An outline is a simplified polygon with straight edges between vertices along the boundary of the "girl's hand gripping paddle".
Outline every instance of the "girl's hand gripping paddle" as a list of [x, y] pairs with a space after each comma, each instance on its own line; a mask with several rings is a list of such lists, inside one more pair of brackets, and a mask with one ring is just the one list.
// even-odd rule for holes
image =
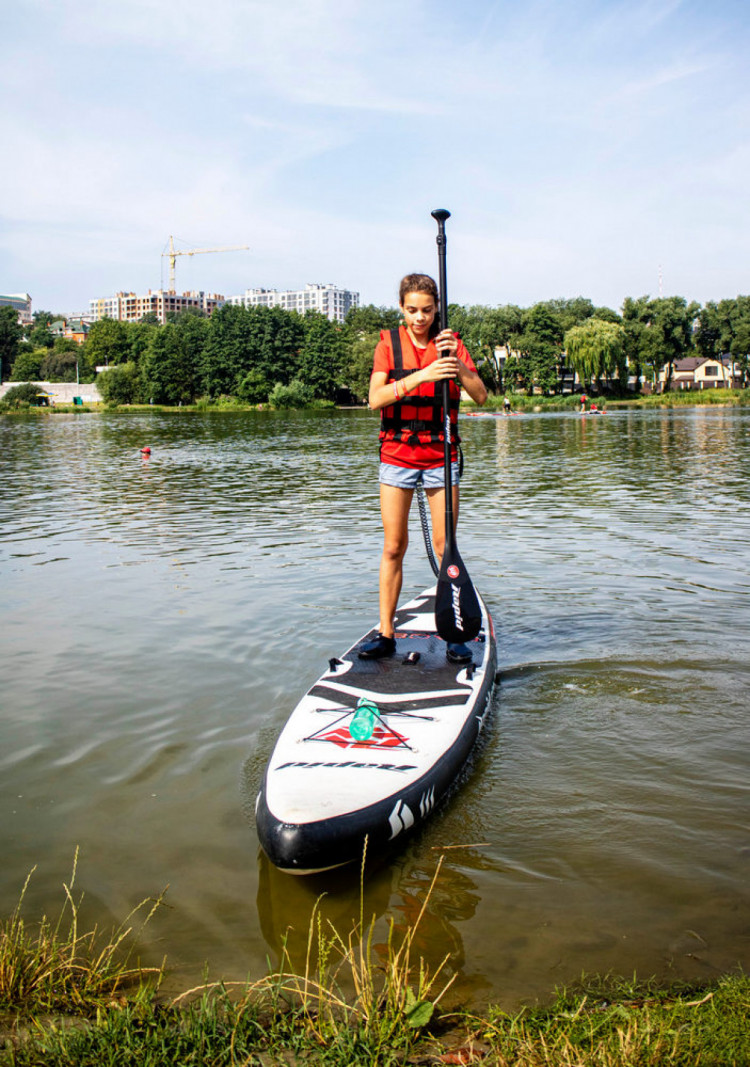
[[[440, 637], [451, 643], [463, 643], [475, 639], [481, 627], [481, 611], [476, 592], [457, 548], [454, 523], [451, 460], [450, 387], [446, 378], [443, 382], [445, 521], [445, 546], [438, 578], [435, 607], [436, 628]], [[438, 225], [439, 288], [441, 329], [448, 329], [447, 299], [445, 222], [451, 213], [444, 209], [436, 209], [431, 213]]]

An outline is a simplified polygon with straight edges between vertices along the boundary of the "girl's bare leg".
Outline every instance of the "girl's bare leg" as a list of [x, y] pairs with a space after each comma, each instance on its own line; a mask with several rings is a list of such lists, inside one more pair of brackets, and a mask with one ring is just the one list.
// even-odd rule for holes
[[393, 637], [393, 622], [402, 585], [403, 560], [408, 544], [408, 517], [414, 490], [380, 484], [381, 513], [384, 532], [384, 544], [380, 568], [380, 632], [387, 637]]

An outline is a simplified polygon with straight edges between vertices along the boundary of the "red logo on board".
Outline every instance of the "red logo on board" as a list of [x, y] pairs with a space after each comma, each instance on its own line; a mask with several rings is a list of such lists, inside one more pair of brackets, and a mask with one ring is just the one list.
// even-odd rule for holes
[[459, 568], [455, 565], [450, 565], [447, 569], [447, 574], [451, 579], [455, 579], [459, 576], [460, 572]]
[[368, 740], [358, 741], [353, 738], [347, 725], [340, 725], [334, 729], [315, 735], [315, 740], [319, 740], [331, 742], [342, 748], [358, 748], [356, 749], [397, 747], [406, 744], [407, 738], [391, 729], [387, 729], [378, 723], [375, 727], [372, 735]]

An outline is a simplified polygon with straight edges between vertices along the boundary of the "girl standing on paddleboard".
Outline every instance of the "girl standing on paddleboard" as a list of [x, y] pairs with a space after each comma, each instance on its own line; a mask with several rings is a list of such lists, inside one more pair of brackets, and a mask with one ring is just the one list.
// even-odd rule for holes
[[[383, 331], [375, 352], [369, 392], [369, 408], [381, 411], [380, 452], [380, 500], [385, 542], [380, 566], [380, 630], [374, 639], [361, 647], [360, 657], [375, 659], [393, 655], [396, 647], [393, 623], [402, 584], [403, 560], [408, 544], [408, 516], [415, 488], [421, 480], [430, 505], [435, 555], [442, 557], [445, 539], [444, 417], [442, 407], [443, 380], [449, 380], [452, 464], [453, 514], [458, 517], [459, 479], [457, 419], [461, 388], [480, 406], [488, 398], [486, 389], [465, 346], [451, 330], [438, 331], [438, 286], [430, 276], [412, 273], [401, 280], [398, 303], [405, 323], [396, 331]], [[447, 659], [457, 663], [469, 662], [472, 657], [467, 645], [447, 643]]]

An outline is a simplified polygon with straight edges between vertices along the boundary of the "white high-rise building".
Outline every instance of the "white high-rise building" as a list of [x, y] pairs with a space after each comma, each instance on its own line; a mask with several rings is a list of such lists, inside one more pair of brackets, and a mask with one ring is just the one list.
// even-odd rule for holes
[[302, 314], [309, 310], [317, 311], [325, 315], [331, 320], [343, 323], [349, 310], [359, 306], [359, 293], [340, 289], [331, 284], [307, 284], [303, 290], [287, 291], [259, 288], [246, 290], [244, 294], [228, 297], [227, 302], [234, 305], [279, 307]]

